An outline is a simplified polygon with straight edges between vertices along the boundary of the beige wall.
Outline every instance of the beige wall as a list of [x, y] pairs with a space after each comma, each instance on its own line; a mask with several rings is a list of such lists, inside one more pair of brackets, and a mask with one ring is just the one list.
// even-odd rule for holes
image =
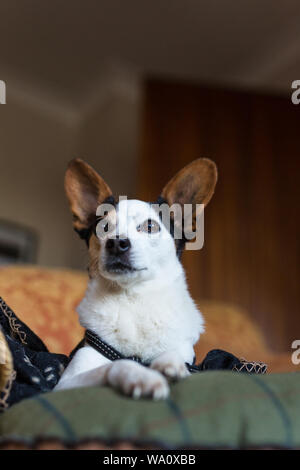
[[62, 182], [63, 170], [72, 153], [72, 131], [58, 121], [37, 109], [31, 108], [12, 99], [9, 103], [0, 107], [0, 170], [1, 174], [0, 195], [0, 217], [5, 219], [23, 224], [36, 230], [39, 236], [38, 263], [45, 265], [66, 265], [68, 261], [67, 245], [68, 235], [68, 222], [66, 218], [66, 206], [63, 193]]
[[118, 96], [113, 96], [103, 105], [95, 110], [86, 117], [81, 127], [78, 148], [79, 155], [90, 163], [100, 172], [111, 188], [117, 194], [125, 194], [133, 198], [136, 194], [136, 174], [137, 170], [136, 165], [137, 151], [138, 117], [137, 103]]
[[35, 230], [39, 234], [38, 264], [48, 266], [59, 266], [85, 268], [86, 260], [84, 243], [78, 239], [71, 226], [71, 218], [64, 195], [63, 184], [64, 173], [68, 161], [78, 155], [93, 164], [114, 190], [132, 194], [136, 185], [135, 170], [136, 164], [137, 116], [136, 102], [117, 93], [108, 96], [82, 118], [70, 122], [69, 115], [51, 113], [47, 112], [47, 106], [31, 106], [30, 99], [23, 101], [13, 97], [12, 92], [7, 104], [0, 106], [0, 170], [1, 174], [0, 195], [0, 218], [26, 225]]

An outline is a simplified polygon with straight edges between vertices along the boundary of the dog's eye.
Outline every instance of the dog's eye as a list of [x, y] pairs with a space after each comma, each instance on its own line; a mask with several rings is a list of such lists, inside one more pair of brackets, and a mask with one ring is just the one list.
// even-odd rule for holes
[[160, 231], [160, 226], [155, 220], [151, 219], [147, 219], [141, 224], [137, 226], [137, 231], [142, 232], [152, 233], [156, 233]]

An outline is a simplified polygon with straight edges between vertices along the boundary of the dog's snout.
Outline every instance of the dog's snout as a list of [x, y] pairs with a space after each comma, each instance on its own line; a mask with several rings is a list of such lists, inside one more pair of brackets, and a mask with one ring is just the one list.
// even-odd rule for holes
[[107, 240], [106, 244], [106, 248], [109, 254], [116, 255], [121, 255], [126, 252], [128, 251], [131, 246], [130, 240], [127, 238], [112, 238]]

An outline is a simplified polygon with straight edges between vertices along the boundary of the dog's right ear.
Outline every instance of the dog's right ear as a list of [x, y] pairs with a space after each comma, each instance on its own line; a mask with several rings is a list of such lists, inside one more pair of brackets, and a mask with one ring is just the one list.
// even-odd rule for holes
[[110, 188], [95, 170], [83, 160], [76, 158], [69, 163], [65, 176], [65, 190], [73, 217], [73, 226], [76, 231], [80, 231], [88, 229], [95, 220], [97, 207], [105, 200], [112, 195]]

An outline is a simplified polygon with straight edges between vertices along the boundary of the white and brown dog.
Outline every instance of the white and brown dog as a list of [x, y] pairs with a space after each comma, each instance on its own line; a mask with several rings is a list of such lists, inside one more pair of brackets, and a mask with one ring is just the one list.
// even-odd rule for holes
[[[101, 234], [92, 229], [99, 220], [96, 215], [97, 207], [112, 197], [111, 190], [101, 177], [84, 161], [76, 159], [69, 164], [65, 178], [65, 188], [73, 216], [74, 229], [88, 239], [89, 258], [89, 281], [85, 296], [78, 308], [79, 317], [81, 325], [99, 337], [106, 344], [118, 351], [125, 357], [138, 356], [148, 367], [129, 359], [111, 361], [87, 342], [77, 351], [61, 377], [55, 390], [96, 385], [108, 385], [134, 398], [149, 397], [156, 399], [166, 398], [169, 392], [168, 379], [180, 379], [190, 375], [185, 363], [193, 363], [194, 346], [204, 329], [203, 318], [188, 292], [184, 271], [178, 256], [185, 242], [178, 243], [167, 229], [158, 213], [149, 203], [138, 200], [122, 200], [105, 216], [100, 218]], [[171, 206], [175, 203], [182, 205], [187, 204], [207, 204], [213, 194], [217, 178], [216, 165], [209, 159], [198, 159], [186, 166], [166, 185], [161, 194], [161, 199]]]

